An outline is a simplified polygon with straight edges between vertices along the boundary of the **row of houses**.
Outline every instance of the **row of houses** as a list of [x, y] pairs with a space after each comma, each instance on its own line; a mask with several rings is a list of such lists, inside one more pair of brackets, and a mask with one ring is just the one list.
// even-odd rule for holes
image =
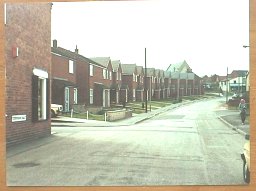
[[209, 77], [207, 76], [205, 76], [202, 78], [205, 89], [214, 90], [218, 91], [218, 89], [219, 89], [224, 92], [228, 92], [242, 94], [249, 92], [250, 87], [249, 78], [249, 71], [247, 70], [233, 70], [233, 71], [225, 76], [221, 76], [216, 74]]
[[51, 124], [50, 107], [51, 103], [58, 103], [64, 106], [65, 111], [69, 111], [74, 105], [82, 105], [100, 107], [108, 107], [112, 104], [118, 104], [123, 102], [138, 101], [145, 101], [145, 99], [152, 99], [179, 98], [186, 95], [197, 95], [203, 93], [201, 79], [193, 73], [188, 65], [185, 61], [178, 64], [172, 65], [165, 71], [152, 68], [146, 69], [135, 64], [125, 64], [118, 60], [112, 60], [108, 57], [92, 58], [87, 58], [79, 53], [78, 47], [73, 52], [57, 46], [57, 41], [54, 39], [52, 47], [51, 32], [51, 13], [52, 3], [44, 3], [6, 3], [4, 7], [4, 35], [5, 42], [4, 46], [5, 56], [4, 78], [5, 82], [5, 122], [6, 142], [7, 146], [42, 137], [51, 135]]
[[81, 105], [97, 107], [109, 107], [113, 105], [136, 101], [142, 102], [146, 99], [158, 100], [171, 98], [175, 99], [188, 95], [199, 95], [203, 94], [202, 79], [193, 73], [186, 61], [176, 64], [170, 65], [166, 71], [153, 68], [148, 68], [146, 69], [136, 64], [125, 64], [118, 60], [113, 60], [109, 57], [100, 57], [88, 58], [80, 54], [77, 46], [74, 51], [68, 50], [57, 46], [57, 40], [53, 40], [53, 45], [51, 49], [52, 59], [52, 103], [60, 104], [64, 106], [64, 111], [68, 112], [75, 105]]

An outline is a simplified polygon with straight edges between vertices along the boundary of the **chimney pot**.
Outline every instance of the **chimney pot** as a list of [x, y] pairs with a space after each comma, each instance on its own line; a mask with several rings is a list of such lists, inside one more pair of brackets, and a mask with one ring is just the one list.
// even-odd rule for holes
[[79, 54], [78, 53], [78, 51], [79, 51], [77, 47], [77, 44], [76, 46], [75, 53]]
[[53, 40], [53, 47], [56, 48], [57, 48], [57, 40]]

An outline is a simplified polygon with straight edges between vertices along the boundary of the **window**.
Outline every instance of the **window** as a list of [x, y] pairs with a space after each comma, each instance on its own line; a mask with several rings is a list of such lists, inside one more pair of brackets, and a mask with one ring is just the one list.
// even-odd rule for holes
[[44, 120], [48, 119], [49, 114], [49, 86], [48, 73], [44, 71], [38, 69], [34, 69], [33, 71], [32, 82], [32, 121], [35, 121]]
[[109, 71], [109, 79], [112, 80], [112, 73], [113, 72]]
[[93, 65], [90, 65], [90, 76], [93, 76]]
[[136, 99], [136, 91], [137, 90], [133, 89], [133, 101], [137, 100]]
[[77, 94], [78, 96], [77, 88], [74, 88], [74, 104], [77, 104]]
[[136, 81], [136, 76], [133, 72], [133, 81]]
[[234, 80], [234, 84], [236, 84], [236, 80]]
[[121, 82], [122, 78], [121, 77], [122, 75], [123, 74], [119, 73], [119, 79]]
[[74, 61], [70, 60], [69, 61], [69, 73], [72, 73], [73, 75], [74, 71]]
[[105, 69], [103, 69], [103, 79], [107, 79], [107, 70]]
[[93, 104], [93, 89], [90, 89], [90, 104]]

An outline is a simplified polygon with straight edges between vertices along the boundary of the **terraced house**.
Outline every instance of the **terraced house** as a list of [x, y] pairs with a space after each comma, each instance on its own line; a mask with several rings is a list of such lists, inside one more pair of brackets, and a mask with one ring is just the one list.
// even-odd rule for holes
[[112, 83], [113, 73], [113, 68], [112, 66], [110, 57], [95, 57], [89, 59], [91, 60], [98, 64], [98, 66], [96, 66], [92, 64], [90, 66], [90, 83], [89, 81], [90, 87], [90, 104], [94, 105], [95, 106], [110, 107], [110, 91]]
[[144, 87], [145, 89], [144, 84], [144, 71], [142, 66], [136, 66], [137, 72], [137, 83], [136, 96], [136, 100], [139, 101], [144, 101]]
[[75, 52], [72, 52], [63, 48], [57, 46], [57, 40], [53, 40], [53, 47], [51, 48], [52, 58], [52, 103], [57, 104], [63, 105], [64, 109], [64, 112], [69, 112], [73, 107], [73, 105], [78, 103], [78, 99], [77, 74], [77, 68], [76, 66], [78, 61], [78, 57], [77, 55], [78, 51], [76, 48]]
[[122, 64], [122, 70], [123, 72], [122, 77], [122, 81], [123, 85], [128, 86], [128, 97], [127, 101], [129, 102], [136, 101], [136, 92], [138, 84], [137, 85], [138, 76], [136, 64]]
[[119, 60], [114, 60], [116, 61], [112, 61], [113, 74], [112, 77], [112, 82], [110, 94], [110, 100], [111, 104], [119, 104], [120, 102], [120, 98], [122, 83], [122, 70], [121, 61]]

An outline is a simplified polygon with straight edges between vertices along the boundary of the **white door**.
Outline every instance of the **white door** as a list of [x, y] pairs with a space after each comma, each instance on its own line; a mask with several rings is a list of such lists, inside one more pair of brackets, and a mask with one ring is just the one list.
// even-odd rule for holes
[[64, 107], [66, 108], [64, 108], [67, 113], [69, 110], [69, 88], [67, 87], [65, 87], [65, 99], [64, 97], [65, 101], [64, 99], [65, 102], [64, 105], [65, 103]]

